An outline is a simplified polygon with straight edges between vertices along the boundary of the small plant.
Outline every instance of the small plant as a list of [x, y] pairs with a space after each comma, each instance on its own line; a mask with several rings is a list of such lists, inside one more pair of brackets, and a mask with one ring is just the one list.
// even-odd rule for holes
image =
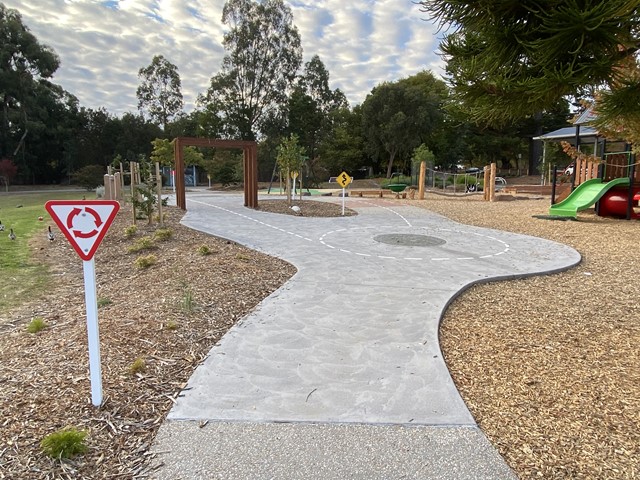
[[178, 323], [173, 320], [169, 320], [166, 325], [166, 329], [172, 331], [176, 330], [178, 327]]
[[198, 253], [203, 256], [212, 254], [213, 252], [205, 243], [198, 248]]
[[125, 229], [124, 234], [126, 239], [130, 239], [134, 237], [136, 234], [138, 230], [137, 226], [135, 225], [131, 225]]
[[149, 254], [151, 255], [141, 256], [136, 259], [134, 263], [137, 268], [144, 269], [148, 268], [157, 263], [157, 258], [155, 255]]
[[157, 200], [155, 193], [155, 185], [151, 184], [141, 184], [136, 187], [136, 194], [133, 198], [132, 201], [137, 213], [142, 215], [142, 218], [147, 218], [150, 225], [152, 221], [152, 216]]
[[128, 248], [128, 253], [135, 253], [146, 250], [150, 250], [156, 248], [156, 245], [151, 237], [142, 237], [136, 241], [133, 245]]
[[154, 235], [154, 239], [160, 241], [166, 241], [170, 239], [172, 237], [173, 233], [171, 229], [163, 228], [156, 230], [156, 231]]
[[97, 299], [97, 304], [98, 308], [104, 307], [109, 305], [113, 303], [111, 299], [105, 297], [101, 297]]
[[182, 302], [181, 303], [182, 310], [188, 313], [192, 313], [195, 307], [195, 304], [193, 294], [191, 290], [190, 289], [186, 289], [183, 294]]
[[[155, 214], [153, 217], [153, 220], [158, 223], [160, 223], [160, 216], [159, 214]], [[163, 213], [162, 217], [162, 221], [163, 223], [166, 222], [167, 218], [167, 215]]]
[[239, 254], [236, 254], [236, 259], [246, 262], [250, 260], [250, 257], [247, 255], [241, 253], [237, 253]]
[[129, 372], [132, 376], [133, 375], [144, 372], [146, 369], [146, 364], [143, 358], [139, 357], [132, 362], [132, 363], [129, 367]]
[[41, 441], [41, 447], [46, 455], [52, 458], [69, 458], [78, 454], [84, 453], [87, 449], [85, 442], [87, 432], [68, 427], [48, 435]]
[[31, 320], [27, 327], [27, 331], [30, 333], [34, 334], [44, 329], [48, 326], [42, 317], [36, 317]]

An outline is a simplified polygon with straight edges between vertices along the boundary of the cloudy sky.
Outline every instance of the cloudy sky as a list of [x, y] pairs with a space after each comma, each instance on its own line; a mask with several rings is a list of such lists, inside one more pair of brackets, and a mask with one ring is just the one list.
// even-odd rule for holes
[[[223, 27], [220, 17], [225, 0], [0, 0], [6, 7], [16, 9], [22, 14], [23, 21], [41, 42], [53, 48], [61, 59], [61, 66], [54, 76], [54, 81], [79, 98], [81, 105], [91, 108], [104, 107], [114, 115], [137, 111], [136, 89], [139, 83], [137, 73], [140, 68], [149, 65], [154, 55], [162, 55], [177, 66], [180, 74], [186, 111], [192, 110], [197, 94], [205, 91], [212, 75], [218, 72], [224, 52], [222, 45]], [[352, 105], [362, 102], [373, 86], [383, 81], [392, 81], [426, 69], [442, 74], [443, 63], [437, 53], [438, 44], [436, 26], [428, 22], [411, 0], [284, 0], [292, 8], [295, 23], [300, 31], [306, 61], [317, 53], [330, 71], [332, 88], [341, 88]]]

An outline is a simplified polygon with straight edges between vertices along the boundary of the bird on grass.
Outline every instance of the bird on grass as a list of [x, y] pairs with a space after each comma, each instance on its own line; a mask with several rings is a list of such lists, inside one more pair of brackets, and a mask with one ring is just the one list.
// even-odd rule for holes
[[13, 228], [11, 228], [8, 236], [10, 240], [14, 241], [16, 238], [16, 236], [13, 230]]
[[0, 222], [0, 231], [4, 231], [5, 230], [5, 226], [3, 225], [1, 221]]
[[50, 242], [52, 242], [55, 240], [55, 236], [53, 232], [52, 231], [50, 226], [48, 226], [48, 232], [47, 237]]

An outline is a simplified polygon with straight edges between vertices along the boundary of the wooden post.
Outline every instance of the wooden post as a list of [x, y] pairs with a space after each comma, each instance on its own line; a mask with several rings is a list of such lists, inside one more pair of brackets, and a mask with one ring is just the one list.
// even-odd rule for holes
[[162, 194], [162, 177], [160, 174], [160, 167], [159, 162], [156, 162], [156, 180], [157, 184], [158, 204], [159, 220], [159, 224], [162, 228], [164, 226], [163, 221], [163, 217]]
[[422, 161], [420, 165], [419, 182], [419, 200], [424, 200], [425, 196], [425, 188], [426, 166], [426, 162]]
[[107, 200], [112, 200], [111, 191], [111, 177], [108, 173], [103, 176], [104, 190], [104, 199]]
[[125, 175], [123, 163], [121, 161], [120, 163], [120, 167], [119, 167], [121, 187], [120, 189], [121, 195], [125, 190], [125, 184], [124, 175]]
[[136, 225], [136, 206], [135, 208], [136, 191], [135, 187], [136, 183], [136, 162], [130, 162], [130, 174], [131, 180], [130, 184], [131, 192], [132, 205], [133, 225]]
[[490, 167], [485, 165], [484, 169], [483, 190], [483, 197], [484, 201], [489, 201], [489, 195], [490, 173]]
[[113, 186], [114, 198], [112, 199], [119, 201], [121, 203], [122, 199], [121, 178], [122, 176], [120, 172], [116, 172], [113, 177], [114, 177], [114, 181]]
[[495, 201], [495, 192], [496, 170], [496, 163], [492, 163], [490, 172], [489, 199], [491, 202]]

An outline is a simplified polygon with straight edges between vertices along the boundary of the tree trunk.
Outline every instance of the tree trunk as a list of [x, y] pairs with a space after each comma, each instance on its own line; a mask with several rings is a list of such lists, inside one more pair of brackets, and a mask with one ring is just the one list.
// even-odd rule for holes
[[391, 178], [391, 176], [393, 172], [393, 168], [395, 157], [395, 151], [391, 151], [389, 156], [389, 160], [388, 164], [386, 177], [387, 179]]

